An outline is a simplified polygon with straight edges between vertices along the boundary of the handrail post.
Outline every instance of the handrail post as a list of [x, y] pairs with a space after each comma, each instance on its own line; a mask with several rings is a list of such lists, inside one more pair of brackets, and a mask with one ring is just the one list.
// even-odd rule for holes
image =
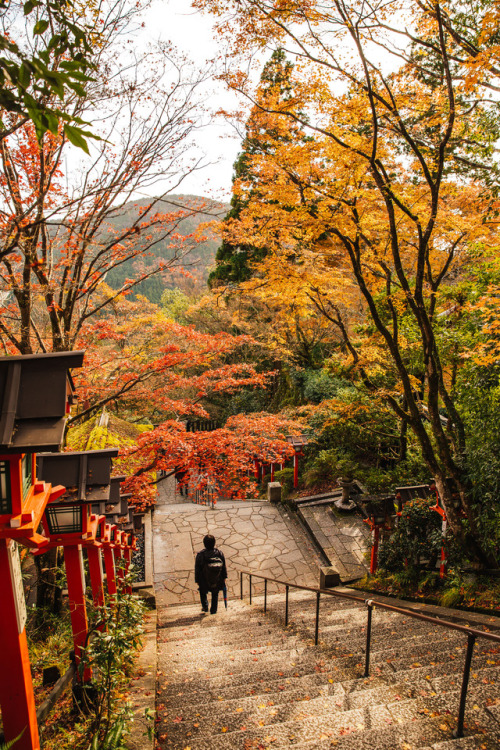
[[286, 592], [285, 605], [285, 626], [289, 625], [288, 624], [289, 606], [289, 587], [287, 584], [285, 587]]
[[471, 662], [476, 638], [475, 634], [469, 634], [468, 637], [467, 649], [465, 661], [460, 699], [457, 728], [453, 735], [457, 738], [463, 737], [463, 730], [465, 710]]
[[250, 606], [252, 603], [252, 574], [249, 574], [249, 600]]
[[319, 619], [320, 597], [320, 592], [317, 592], [316, 597], [316, 609], [315, 632], [315, 645], [318, 645], [319, 637]]
[[365, 666], [364, 677], [369, 677], [370, 659], [371, 637], [372, 616], [373, 604], [371, 600], [366, 600], [365, 603], [367, 607], [367, 628], [366, 639], [365, 662]]
[[240, 600], [243, 600], [243, 571], [240, 571]]
[[264, 613], [268, 612], [267, 611], [267, 579], [268, 578], [264, 579]]

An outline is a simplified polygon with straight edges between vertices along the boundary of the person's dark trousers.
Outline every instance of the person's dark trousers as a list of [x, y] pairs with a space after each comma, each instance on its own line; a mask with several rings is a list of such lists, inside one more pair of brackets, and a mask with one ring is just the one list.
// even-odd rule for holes
[[[210, 614], [216, 614], [218, 606], [218, 597], [219, 591], [217, 590], [211, 592], [211, 601]], [[200, 598], [202, 609], [203, 611], [208, 612], [208, 592], [200, 590]]]

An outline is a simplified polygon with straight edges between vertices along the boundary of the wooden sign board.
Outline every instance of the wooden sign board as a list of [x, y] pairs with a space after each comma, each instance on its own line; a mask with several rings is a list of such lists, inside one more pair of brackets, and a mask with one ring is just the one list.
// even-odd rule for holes
[[19, 635], [24, 631], [27, 618], [27, 614], [23, 583], [22, 579], [21, 566], [18, 547], [17, 543], [13, 540], [9, 540], [7, 545], [9, 565], [12, 584], [12, 589], [15, 601], [16, 613], [18, 629]]

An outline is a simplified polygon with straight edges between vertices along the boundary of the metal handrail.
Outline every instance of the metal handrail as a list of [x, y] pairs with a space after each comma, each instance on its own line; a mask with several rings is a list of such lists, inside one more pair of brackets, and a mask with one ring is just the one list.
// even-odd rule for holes
[[416, 612], [410, 609], [393, 605], [371, 598], [366, 599], [353, 594], [292, 583], [242, 569], [240, 573], [240, 599], [243, 599], [243, 575], [249, 575], [249, 602], [252, 603], [252, 578], [264, 579], [264, 612], [267, 612], [267, 584], [270, 582], [285, 586], [285, 627], [289, 623], [289, 589], [292, 588], [316, 593], [315, 637], [315, 646], [319, 641], [319, 620], [320, 600], [321, 594], [354, 601], [367, 607], [367, 619], [364, 678], [369, 676], [372, 622], [372, 614], [374, 606], [391, 611], [449, 629], [461, 632], [467, 636], [467, 649], [464, 668], [458, 715], [457, 726], [454, 736], [458, 738], [463, 736], [464, 718], [471, 663], [476, 638], [484, 638], [500, 644], [500, 635], [457, 624], [449, 621]]

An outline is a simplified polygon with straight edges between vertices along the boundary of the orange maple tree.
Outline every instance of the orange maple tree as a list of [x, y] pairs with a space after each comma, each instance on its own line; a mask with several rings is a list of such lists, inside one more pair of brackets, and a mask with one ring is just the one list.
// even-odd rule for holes
[[80, 406], [68, 422], [75, 425], [106, 408], [125, 418], [153, 426], [138, 437], [136, 446], [124, 445], [120, 453], [120, 470], [125, 467], [130, 477], [123, 486], [133, 494], [135, 502], [142, 505], [154, 502], [157, 472], [182, 472], [191, 477], [190, 488], [202, 488], [215, 482], [220, 494], [243, 496], [253, 485], [254, 458], [267, 463], [282, 461], [294, 453], [285, 435], [301, 433], [302, 427], [298, 420], [268, 413], [232, 416], [219, 429], [187, 431], [187, 420], [214, 420], [213, 399], [229, 401], [241, 389], [267, 388], [275, 378], [274, 372], [259, 372], [249, 361], [254, 342], [248, 335], [232, 335], [222, 332], [213, 334], [201, 333], [191, 326], [183, 326], [167, 318], [161, 309], [143, 299], [134, 302], [123, 299], [115, 306], [115, 315], [87, 326], [77, 344], [86, 351], [84, 367], [74, 374]]
[[154, 503], [155, 495], [156, 472], [179, 475], [192, 494], [198, 490], [204, 491], [211, 488], [215, 491], [215, 495], [228, 498], [245, 498], [257, 490], [253, 472], [255, 460], [266, 464], [283, 463], [293, 457], [293, 449], [285, 437], [290, 434], [300, 434], [301, 429], [297, 421], [266, 413], [231, 417], [223, 427], [207, 431], [187, 431], [183, 423], [169, 420], [139, 437], [137, 447], [125, 449], [121, 454], [129, 467], [133, 467], [133, 471], [122, 486], [126, 492], [131, 492], [136, 506], [145, 507]]
[[[444, 288], [458, 278], [474, 251], [496, 244], [492, 223], [488, 221], [493, 196], [484, 187], [497, 184], [496, 167], [490, 160], [496, 129], [496, 111], [484, 89], [496, 83], [493, 57], [476, 78], [471, 74], [478, 56], [464, 54], [464, 44], [451, 33], [449, 10], [437, 3], [407, 4], [397, 1], [370, 8], [362, 2], [290, 3], [284, 5], [262, 0], [201, 0], [196, 4], [216, 14], [220, 32], [228, 41], [233, 59], [226, 76], [229, 86], [245, 95], [261, 112], [262, 147], [252, 156], [251, 177], [234, 188], [250, 199], [227, 236], [236, 244], [244, 238], [255, 247], [266, 248], [266, 258], [255, 266], [254, 286], [263, 289], [271, 277], [273, 296], [278, 292], [274, 282], [281, 273], [283, 293], [290, 295], [290, 278], [300, 278], [298, 289], [309, 297], [327, 319], [330, 312], [316, 292], [328, 300], [328, 285], [316, 280], [323, 272], [336, 301], [350, 307], [345, 288], [354, 286], [372, 330], [365, 351], [381, 363], [389, 377], [367, 384], [381, 395], [397, 417], [413, 432], [445, 506], [449, 527], [473, 559], [495, 565], [496, 551], [481, 539], [479, 517], [466, 467], [467, 435], [446, 361], [447, 340], [439, 334], [439, 317], [446, 313]], [[279, 46], [297, 61], [292, 98], [262, 97], [247, 73], [248, 57], [265, 46]], [[288, 144], [272, 135], [286, 129], [288, 122], [303, 127], [311, 136]], [[291, 273], [282, 273], [287, 266], [297, 267]], [[405, 21], [398, 31], [394, 19]], [[355, 347], [348, 352], [355, 361]]]

